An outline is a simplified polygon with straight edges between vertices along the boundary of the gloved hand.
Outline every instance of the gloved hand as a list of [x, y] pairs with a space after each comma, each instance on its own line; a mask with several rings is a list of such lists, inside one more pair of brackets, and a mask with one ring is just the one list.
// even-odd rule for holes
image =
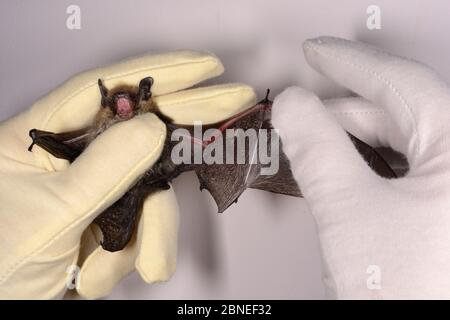
[[224, 85], [180, 91], [208, 78], [219, 75], [224, 69], [215, 56], [193, 52], [175, 52], [167, 54], [148, 56], [127, 61], [108, 67], [83, 73], [73, 78], [34, 104], [31, 109], [0, 124], [0, 298], [47, 298], [60, 297], [65, 291], [71, 266], [82, 263], [77, 291], [84, 297], [97, 298], [108, 294], [121, 278], [136, 268], [146, 282], [167, 280], [175, 270], [178, 220], [178, 211], [173, 190], [162, 191], [147, 198], [139, 223], [137, 235], [124, 250], [113, 253], [105, 251], [99, 246], [99, 238], [89, 226], [95, 217], [124, 194], [127, 190], [159, 157], [165, 137], [165, 126], [155, 115], [146, 114], [113, 126], [95, 140], [75, 162], [69, 166], [67, 161], [56, 159], [40, 148], [34, 148], [32, 154], [26, 150], [30, 142], [28, 131], [32, 128], [58, 132], [84, 127], [91, 122], [100, 105], [100, 95], [96, 80], [101, 77], [109, 88], [121, 83], [137, 84], [143, 77], [152, 76], [155, 80], [153, 91], [155, 100], [162, 111], [179, 123], [191, 123], [195, 120], [202, 120], [206, 123], [219, 121], [255, 103], [255, 96], [252, 89], [243, 85]]
[[[343, 299], [350, 298], [390, 299], [395, 298], [450, 298], [450, 213], [450, 93], [448, 88], [431, 69], [417, 62], [393, 56], [365, 44], [327, 37], [305, 41], [304, 50], [307, 61], [318, 71], [365, 98], [338, 99], [328, 102], [328, 108], [313, 94], [299, 88], [289, 88], [275, 99], [273, 111], [273, 125], [278, 128], [297, 180], [317, 224], [325, 270], [325, 283], [331, 296]], [[405, 177], [389, 180], [379, 177], [370, 169], [356, 150], [341, 125], [348, 131], [373, 146], [390, 146], [407, 156], [410, 169]]]

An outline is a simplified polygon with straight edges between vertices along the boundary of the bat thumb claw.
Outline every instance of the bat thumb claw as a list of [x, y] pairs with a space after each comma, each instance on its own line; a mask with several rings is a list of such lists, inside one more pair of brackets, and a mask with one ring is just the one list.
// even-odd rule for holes
[[269, 101], [270, 88], [267, 88], [266, 93], [266, 95], [264, 101], [267, 102]]
[[29, 131], [29, 135], [32, 139], [32, 142], [30, 146], [28, 147], [28, 151], [31, 152], [34, 145], [35, 145], [36, 141], [36, 131], [38, 130], [34, 129], [32, 129]]

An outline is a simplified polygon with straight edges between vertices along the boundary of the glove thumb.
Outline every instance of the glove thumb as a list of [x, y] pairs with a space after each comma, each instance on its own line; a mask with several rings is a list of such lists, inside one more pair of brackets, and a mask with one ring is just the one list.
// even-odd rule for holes
[[137, 179], [157, 161], [163, 148], [166, 135], [165, 125], [154, 115], [149, 113], [134, 118], [134, 119], [116, 124], [97, 137], [76, 160], [72, 163], [68, 169], [54, 174], [53, 178], [60, 191], [65, 193], [60, 196], [68, 205], [71, 222], [82, 221], [81, 231], [100, 213], [121, 197]]
[[369, 168], [352, 143], [347, 133], [338, 123], [332, 114], [328, 112], [317, 96], [299, 87], [292, 87], [287, 89], [275, 98], [273, 109], [272, 123], [278, 130], [283, 143], [284, 150], [290, 160], [293, 173], [306, 200], [310, 203], [318, 203], [326, 198], [329, 203], [332, 199], [339, 200], [344, 197], [351, 197], [360, 188], [366, 188], [368, 183], [376, 176]]

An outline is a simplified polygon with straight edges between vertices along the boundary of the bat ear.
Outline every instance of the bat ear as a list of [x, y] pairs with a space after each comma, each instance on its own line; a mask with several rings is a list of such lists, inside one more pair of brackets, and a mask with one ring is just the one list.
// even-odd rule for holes
[[101, 96], [101, 105], [104, 107], [108, 107], [109, 103], [108, 93], [108, 89], [104, 86], [101, 79], [98, 79], [98, 85], [100, 90]]
[[152, 77], [146, 77], [141, 80], [139, 84], [139, 101], [146, 101], [150, 99], [152, 95], [151, 88], [153, 84], [154, 81]]

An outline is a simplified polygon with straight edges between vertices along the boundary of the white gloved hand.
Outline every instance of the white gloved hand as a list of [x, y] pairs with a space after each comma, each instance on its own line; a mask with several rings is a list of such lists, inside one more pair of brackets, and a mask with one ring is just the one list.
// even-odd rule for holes
[[[330, 296], [342, 299], [350, 298], [375, 299], [408, 298], [450, 298], [450, 166], [450, 91], [432, 70], [417, 62], [393, 56], [365, 44], [327, 37], [305, 41], [304, 50], [307, 61], [318, 71], [365, 98], [336, 99], [330, 102], [328, 108], [313, 94], [299, 88], [289, 88], [275, 99], [273, 111], [273, 125], [280, 130], [285, 151], [290, 159], [293, 171], [317, 224], [325, 268], [325, 282]], [[407, 156], [410, 170], [405, 177], [390, 180], [379, 177], [370, 169], [356, 150], [342, 127], [373, 146], [389, 146]]]
[[146, 56], [107, 67], [86, 72], [73, 78], [33, 105], [31, 109], [0, 124], [0, 298], [58, 298], [64, 293], [69, 277], [67, 273], [78, 262], [81, 266], [78, 291], [83, 297], [96, 298], [107, 295], [118, 281], [136, 268], [145, 281], [150, 282], [167, 280], [175, 270], [178, 222], [178, 209], [172, 189], [154, 194], [145, 201], [136, 236], [124, 250], [112, 253], [104, 250], [99, 246], [100, 237], [88, 226], [95, 217], [124, 194], [127, 190], [159, 157], [165, 137], [165, 126], [155, 115], [146, 114], [113, 126], [100, 136], [69, 166], [67, 161], [56, 159], [40, 148], [34, 148], [32, 154], [26, 150], [30, 143], [28, 131], [33, 128], [56, 132], [69, 131], [90, 124], [100, 105], [100, 95], [96, 79], [102, 78], [106, 86], [112, 87], [120, 83], [135, 85], [145, 76], [151, 76], [156, 80], [152, 89], [156, 102], [162, 111], [179, 123], [191, 123], [196, 120], [215, 122], [228, 117], [255, 103], [255, 96], [252, 88], [237, 84], [182, 90], [223, 72], [223, 67], [216, 57], [202, 53], [180, 52]]

